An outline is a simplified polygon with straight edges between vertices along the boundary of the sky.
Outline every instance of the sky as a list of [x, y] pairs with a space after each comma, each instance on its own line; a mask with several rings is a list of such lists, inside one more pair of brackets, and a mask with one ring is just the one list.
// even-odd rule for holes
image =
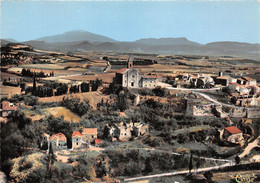
[[59, 34], [69, 31], [78, 30], [83, 30], [106, 36], [119, 41], [134, 41], [143, 38], [150, 38], [185, 37], [190, 40], [204, 44], [217, 41], [234, 41], [254, 43], [260, 43], [260, 2], [251, 0], [229, 1], [220, 0], [216, 1], [203, 0], [199, 1], [183, 1], [179, 0], [173, 1], [77, 1], [9, 1], [5, 0], [1, 2], [2, 13], [1, 16], [1, 38], [11, 38], [20, 41], [26, 41], [36, 39], [41, 37]]

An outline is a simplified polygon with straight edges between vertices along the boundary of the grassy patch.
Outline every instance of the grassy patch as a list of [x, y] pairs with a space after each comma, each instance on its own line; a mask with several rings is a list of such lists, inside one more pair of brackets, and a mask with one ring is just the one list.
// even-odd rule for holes
[[63, 116], [65, 121], [71, 122], [72, 119], [74, 122], [78, 122], [80, 121], [80, 117], [73, 113], [68, 109], [64, 107], [51, 107], [53, 108], [49, 108], [45, 109], [46, 112], [52, 115], [56, 118]]

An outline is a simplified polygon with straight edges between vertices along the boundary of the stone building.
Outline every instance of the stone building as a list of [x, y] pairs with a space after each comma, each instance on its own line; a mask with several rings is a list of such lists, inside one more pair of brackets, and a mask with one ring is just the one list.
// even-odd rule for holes
[[103, 136], [105, 138], [107, 138], [113, 141], [117, 140], [124, 141], [128, 141], [130, 138], [135, 137], [141, 136], [149, 134], [149, 125], [147, 124], [139, 123], [135, 123], [131, 122], [129, 123], [123, 122], [121, 122], [117, 124], [114, 123], [110, 124], [106, 124], [103, 133], [104, 131]]
[[1, 106], [1, 116], [3, 117], [7, 117], [12, 111], [16, 111], [18, 109], [18, 105], [16, 105], [12, 103], [11, 103], [8, 101], [2, 101]]
[[223, 138], [224, 139], [228, 142], [235, 144], [240, 144], [243, 139], [243, 134], [241, 130], [234, 126], [230, 126], [232, 127], [227, 127], [224, 129]]
[[155, 88], [158, 84], [158, 78], [156, 74], [153, 74], [149, 73], [151, 74], [143, 75], [141, 79], [141, 83], [140, 83], [142, 87], [147, 88]]
[[97, 128], [83, 128], [82, 131], [82, 140], [85, 142], [90, 143], [94, 141], [97, 137]]
[[134, 123], [133, 131], [133, 135], [138, 136], [142, 136], [148, 134], [149, 134], [149, 126], [148, 124], [138, 123]]
[[53, 135], [49, 138], [50, 143], [52, 143], [52, 146], [53, 150], [62, 150], [67, 149], [67, 140], [66, 136], [62, 133], [58, 133]]
[[82, 134], [78, 131], [74, 131], [72, 135], [72, 149], [79, 149], [81, 147], [82, 141]]

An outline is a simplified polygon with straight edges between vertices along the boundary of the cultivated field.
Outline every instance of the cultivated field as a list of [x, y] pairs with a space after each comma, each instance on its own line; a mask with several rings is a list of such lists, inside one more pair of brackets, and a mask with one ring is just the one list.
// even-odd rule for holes
[[20, 94], [21, 93], [21, 89], [20, 87], [16, 87], [6, 86], [1, 85], [0, 87], [1, 91], [0, 94], [2, 99], [2, 97], [7, 97], [12, 96], [16, 94]]
[[6, 79], [8, 80], [10, 78], [12, 80], [16, 80], [21, 78], [21, 77], [14, 74], [3, 72], [1, 72], [1, 79], [2, 81]]
[[103, 82], [108, 83], [112, 82], [114, 77], [115, 77], [115, 73], [101, 73], [103, 74], [89, 75], [84, 75], [68, 76], [64, 76], [60, 77], [60, 78], [76, 81], [88, 81], [92, 80], [101, 79]]

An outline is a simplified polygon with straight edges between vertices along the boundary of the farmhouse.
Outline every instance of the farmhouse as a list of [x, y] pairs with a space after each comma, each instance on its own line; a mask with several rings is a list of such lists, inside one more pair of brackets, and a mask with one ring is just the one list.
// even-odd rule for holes
[[106, 124], [104, 130], [104, 135], [103, 133], [104, 138], [107, 138], [112, 140], [113, 141], [117, 140], [124, 141], [128, 141], [130, 138], [135, 137], [141, 136], [149, 134], [149, 126], [148, 124], [138, 123], [134, 123], [132, 122], [128, 123], [124, 122], [121, 122], [117, 124], [111, 123], [113, 124]]
[[142, 136], [148, 134], [149, 134], [149, 126], [148, 124], [138, 123], [134, 123], [133, 131], [133, 135], [138, 136]]
[[224, 130], [223, 137], [226, 141], [231, 143], [238, 144], [242, 141], [240, 140], [243, 140], [243, 134], [241, 130], [234, 126], [230, 126], [232, 127], [226, 127]]
[[12, 111], [16, 111], [18, 109], [18, 105], [16, 105], [12, 103], [11, 103], [8, 101], [2, 101], [1, 106], [1, 116], [3, 117], [7, 117]]
[[249, 77], [244, 77], [237, 79], [237, 83], [243, 85], [256, 86], [257, 83], [256, 80]]
[[58, 133], [53, 135], [49, 138], [50, 142], [51, 144], [52, 142], [52, 146], [54, 150], [62, 150], [67, 148], [67, 140], [66, 136], [62, 133]]
[[219, 76], [214, 78], [216, 79], [214, 80], [216, 85], [228, 86], [229, 82], [229, 78], [231, 77], [228, 76]]
[[141, 81], [141, 86], [147, 88], [155, 88], [158, 84], [158, 78], [156, 74], [152, 74], [150, 73], [146, 75], [144, 75], [142, 76]]
[[77, 149], [81, 147], [82, 139], [82, 134], [78, 131], [74, 131], [72, 135], [72, 149]]
[[82, 131], [82, 140], [85, 142], [90, 143], [94, 141], [97, 137], [97, 128], [83, 128]]

